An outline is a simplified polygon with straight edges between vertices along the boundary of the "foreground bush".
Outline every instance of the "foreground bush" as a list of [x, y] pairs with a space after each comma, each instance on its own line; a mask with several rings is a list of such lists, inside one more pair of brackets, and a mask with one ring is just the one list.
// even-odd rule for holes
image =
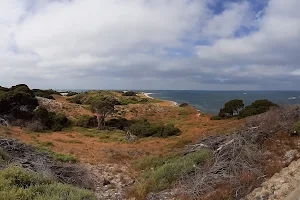
[[182, 175], [191, 173], [196, 170], [197, 166], [202, 166], [211, 156], [211, 152], [208, 150], [200, 150], [183, 156], [180, 154], [173, 154], [163, 157], [147, 157], [143, 159], [136, 162], [134, 166], [139, 170], [144, 170], [144, 173], [141, 179], [134, 185], [133, 189], [133, 193], [139, 198], [143, 199], [148, 193], [153, 192], [157, 192], [166, 189], [179, 180]]
[[15, 199], [24, 200], [58, 200], [62, 199], [71, 200], [96, 200], [95, 196], [91, 192], [68, 185], [59, 183], [52, 180], [44, 177], [35, 173], [29, 172], [24, 171], [21, 167], [12, 166], [0, 171], [0, 193], [1, 199], [10, 200], [17, 200]]
[[165, 137], [172, 136], [180, 134], [181, 131], [172, 124], [169, 124], [165, 126], [164, 125], [156, 124], [151, 124], [146, 120], [140, 120], [136, 121], [133, 121], [132, 125], [129, 127], [129, 131], [134, 135], [138, 136], [139, 137], [151, 137], [149, 136], [158, 137]]

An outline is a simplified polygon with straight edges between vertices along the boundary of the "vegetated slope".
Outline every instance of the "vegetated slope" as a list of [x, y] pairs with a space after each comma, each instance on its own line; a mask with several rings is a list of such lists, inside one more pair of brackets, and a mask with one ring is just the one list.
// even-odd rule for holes
[[[187, 155], [193, 152], [205, 149], [212, 151], [212, 156], [205, 165], [196, 166], [195, 171], [188, 173], [182, 173], [182, 177], [179, 186], [172, 192], [165, 192], [159, 193], [155, 196], [160, 198], [191, 199], [241, 199], [264, 181], [299, 157], [300, 148], [299, 143], [299, 137], [300, 129], [293, 131], [294, 124], [298, 124], [300, 119], [300, 105], [284, 106], [274, 108], [263, 114], [248, 118], [246, 124], [236, 131], [231, 134], [223, 134], [202, 139], [187, 148]], [[262, 194], [263, 199], [281, 199], [288, 194], [281, 192], [286, 190], [287, 184], [282, 184], [282, 190], [279, 187]], [[255, 196], [255, 192], [249, 199], [254, 199], [260, 196]], [[290, 136], [291, 129], [293, 132], [294, 136]]]
[[66, 198], [72, 200], [76, 200], [85, 199], [90, 200], [95, 199], [94, 195], [86, 190], [77, 188], [70, 185], [74, 185], [83, 188], [88, 188], [92, 187], [92, 180], [85, 169], [73, 164], [66, 164], [52, 160], [48, 154], [40, 152], [28, 145], [20, 143], [15, 140], [7, 139], [1, 139], [0, 142], [0, 190], [1, 198], [9, 200], [18, 199], [24, 200], [35, 199], [59, 199]]

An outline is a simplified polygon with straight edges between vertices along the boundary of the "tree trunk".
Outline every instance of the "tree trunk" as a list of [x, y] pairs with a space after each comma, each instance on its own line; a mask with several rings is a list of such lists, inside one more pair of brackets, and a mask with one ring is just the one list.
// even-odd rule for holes
[[98, 122], [98, 129], [100, 130], [104, 130], [105, 127], [104, 122], [104, 118], [102, 116], [98, 116], [97, 118]]

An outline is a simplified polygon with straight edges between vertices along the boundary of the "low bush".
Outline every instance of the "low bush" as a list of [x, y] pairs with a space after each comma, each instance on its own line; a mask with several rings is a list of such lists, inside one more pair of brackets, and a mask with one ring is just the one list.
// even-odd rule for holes
[[26, 128], [31, 131], [36, 132], [42, 132], [44, 129], [44, 125], [38, 120], [33, 120], [33, 121], [26, 123]]
[[218, 115], [215, 116], [213, 116], [209, 119], [214, 120], [222, 120], [224, 118]]
[[12, 87], [8, 89], [2, 88], [0, 91], [0, 115], [6, 115], [10, 117], [11, 118], [10, 122], [19, 119], [27, 120], [31, 120], [33, 110], [38, 106], [38, 102], [33, 93], [28, 87], [28, 86], [24, 84], [20, 84]]
[[289, 132], [290, 136], [299, 136], [300, 134], [300, 121], [299, 121], [295, 123], [294, 123], [290, 131]]
[[132, 123], [131, 121], [126, 119], [127, 118], [114, 118], [112, 119], [111, 119], [105, 122], [105, 126], [111, 128], [113, 128], [121, 130], [127, 130], [128, 128]]
[[129, 128], [129, 130], [130, 132], [138, 137], [151, 137], [149, 136], [158, 137], [165, 137], [172, 136], [180, 134], [180, 130], [177, 128], [172, 124], [163, 125], [159, 124], [151, 124], [146, 120], [136, 120], [138, 121], [133, 121]]
[[80, 93], [74, 92], [67, 92], [69, 93], [65, 96], [71, 97], [69, 96], [74, 96]]
[[93, 128], [98, 126], [97, 117], [95, 116], [83, 115], [79, 117], [79, 118], [76, 122], [76, 126], [80, 127], [89, 128]]
[[122, 96], [137, 96], [136, 92], [131, 91], [127, 91], [123, 93]]
[[38, 107], [34, 112], [35, 116], [34, 118], [42, 123], [43, 126], [50, 130], [55, 131], [61, 131], [61, 130], [69, 125], [69, 121], [67, 117], [63, 114], [57, 114], [54, 112], [49, 112], [43, 107]]
[[48, 200], [52, 199], [59, 200], [57, 199], [80, 200], [96, 200], [95, 196], [90, 192], [86, 190], [77, 188], [70, 185], [59, 183], [55, 181], [32, 172], [28, 172], [21, 168], [16, 166], [12, 166], [0, 171], [0, 193], [1, 199], [10, 200], [20, 199], [21, 200], [34, 200], [32, 199], [41, 200]]
[[143, 199], [148, 193], [153, 192], [158, 192], [162, 190], [166, 189], [179, 180], [182, 175], [191, 173], [196, 170], [197, 166], [203, 165], [211, 156], [211, 152], [207, 150], [201, 150], [182, 156], [179, 154], [172, 154], [165, 157], [147, 157], [137, 161], [134, 164], [135, 167], [140, 170], [144, 170], [144, 173], [141, 179], [137, 181], [133, 188], [133, 193], [139, 198]]
[[178, 107], [188, 107], [190, 105], [187, 103], [183, 103], [178, 105], [180, 106]]

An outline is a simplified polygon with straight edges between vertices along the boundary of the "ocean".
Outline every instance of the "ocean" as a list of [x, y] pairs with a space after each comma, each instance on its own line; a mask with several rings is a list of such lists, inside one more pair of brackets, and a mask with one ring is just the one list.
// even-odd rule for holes
[[263, 99], [267, 99], [277, 104], [300, 104], [300, 91], [202, 91], [180, 90], [146, 90], [142, 91], [146, 93], [151, 97], [165, 100], [173, 101], [180, 104], [185, 102], [193, 106], [200, 111], [204, 113], [213, 114], [217, 114], [224, 104], [226, 102], [233, 99], [242, 99], [245, 105], [249, 105], [256, 100]]

